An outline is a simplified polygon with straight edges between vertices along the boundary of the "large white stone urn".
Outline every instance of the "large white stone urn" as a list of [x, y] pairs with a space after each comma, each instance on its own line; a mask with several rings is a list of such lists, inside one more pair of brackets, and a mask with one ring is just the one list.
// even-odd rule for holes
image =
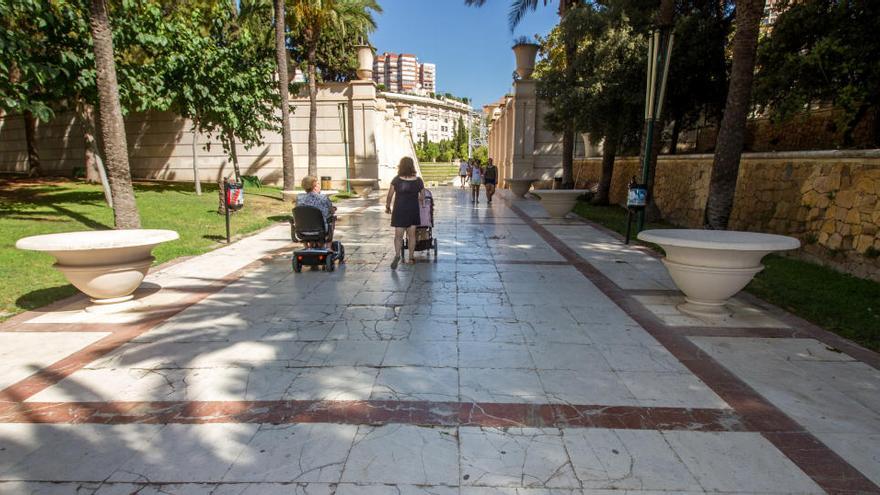
[[542, 205], [551, 217], [556, 218], [562, 218], [572, 211], [576, 204], [579, 197], [589, 191], [585, 189], [536, 189], [531, 192], [539, 197]]
[[371, 80], [373, 74], [374, 50], [371, 46], [365, 45], [356, 45], [358, 65], [356, 72], [358, 79], [363, 80]]
[[139, 287], [154, 260], [151, 251], [158, 244], [178, 239], [178, 233], [170, 230], [140, 229], [123, 230], [85, 231], [32, 236], [20, 239], [15, 243], [18, 249], [46, 252], [56, 258], [55, 268], [62, 272], [69, 282], [88, 296], [97, 304], [109, 304], [130, 300], [134, 291]]
[[517, 43], [512, 48], [514, 52], [516, 60], [516, 71], [521, 79], [530, 79], [535, 67], [535, 60], [539, 49], [539, 45], [532, 43]]
[[730, 313], [725, 305], [728, 300], [747, 285], [764, 267], [760, 262], [763, 257], [772, 252], [797, 249], [801, 245], [798, 239], [786, 236], [750, 232], [686, 229], [659, 229], [644, 231], [638, 234], [638, 239], [656, 244], [663, 248], [666, 254], [663, 262], [674, 282], [684, 294], [686, 302], [678, 306], [681, 311], [699, 316], [724, 316]]
[[535, 179], [529, 178], [505, 178], [505, 181], [508, 186], [513, 194], [517, 197], [524, 197], [528, 193], [531, 186]]
[[405, 122], [408, 121], [410, 113], [410, 106], [403, 104], [398, 104], [396, 108], [397, 113], [401, 121]]

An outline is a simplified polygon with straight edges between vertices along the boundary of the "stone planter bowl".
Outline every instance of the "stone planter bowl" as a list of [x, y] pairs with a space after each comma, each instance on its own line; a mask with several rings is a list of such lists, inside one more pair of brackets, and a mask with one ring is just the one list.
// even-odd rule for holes
[[55, 268], [62, 272], [69, 282], [88, 296], [97, 304], [110, 304], [129, 300], [144, 279], [154, 258], [150, 251], [158, 244], [178, 239], [179, 233], [169, 230], [131, 229], [126, 230], [86, 231], [33, 236], [18, 240], [15, 246], [19, 249], [46, 252], [56, 258]]
[[800, 241], [792, 237], [751, 232], [686, 229], [659, 229], [643, 231], [637, 235], [640, 240], [660, 245], [666, 253], [663, 262], [673, 280], [685, 296], [686, 302], [677, 307], [683, 312], [699, 316], [723, 316], [730, 313], [725, 306], [727, 301], [746, 286], [758, 272], [764, 268], [760, 262], [763, 257], [772, 252], [798, 249]]
[[551, 217], [556, 218], [562, 218], [572, 211], [577, 202], [578, 197], [588, 192], [586, 189], [536, 189], [531, 192], [539, 197], [542, 205]]
[[540, 47], [536, 44], [532, 43], [518, 43], [512, 47], [516, 60], [516, 71], [520, 78], [525, 80], [530, 79], [534, 71], [536, 56]]
[[352, 190], [359, 196], [365, 197], [369, 195], [372, 191], [378, 188], [377, 179], [366, 179], [362, 178], [360, 179], [348, 179], [348, 183]]
[[505, 182], [509, 187], [512, 193], [517, 197], [524, 197], [528, 193], [532, 183], [536, 180], [527, 178], [520, 178], [516, 179], [512, 178], [505, 178]]

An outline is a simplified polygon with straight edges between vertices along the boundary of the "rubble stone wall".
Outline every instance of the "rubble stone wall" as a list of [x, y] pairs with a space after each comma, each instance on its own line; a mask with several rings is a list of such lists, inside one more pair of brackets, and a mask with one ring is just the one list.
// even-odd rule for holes
[[[797, 255], [857, 276], [880, 281], [880, 150], [771, 153], [744, 153], [741, 163], [734, 206], [729, 225], [730, 229], [784, 234], [799, 238], [803, 245]], [[707, 199], [712, 160], [712, 155], [672, 155], [659, 157], [656, 175], [655, 199], [664, 219], [677, 225], [699, 229], [703, 223], [703, 213]], [[625, 204], [627, 183], [634, 176], [641, 177], [638, 157], [621, 157], [616, 160], [610, 199], [616, 204]], [[576, 160], [575, 171], [579, 183], [598, 181], [601, 171], [600, 158]]]

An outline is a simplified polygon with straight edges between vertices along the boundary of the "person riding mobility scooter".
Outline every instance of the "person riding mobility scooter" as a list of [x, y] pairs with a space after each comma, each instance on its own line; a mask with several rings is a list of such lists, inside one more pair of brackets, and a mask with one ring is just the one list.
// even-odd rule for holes
[[344, 263], [344, 247], [341, 242], [333, 240], [334, 228], [337, 217], [333, 214], [335, 208], [326, 196], [320, 194], [320, 187], [314, 177], [308, 176], [303, 179], [303, 187], [307, 192], [299, 196], [290, 221], [292, 241], [304, 243], [304, 249], [294, 251], [292, 258], [292, 266], [295, 272], [300, 273], [303, 265], [323, 267], [327, 271], [333, 271], [335, 267], [335, 262]]

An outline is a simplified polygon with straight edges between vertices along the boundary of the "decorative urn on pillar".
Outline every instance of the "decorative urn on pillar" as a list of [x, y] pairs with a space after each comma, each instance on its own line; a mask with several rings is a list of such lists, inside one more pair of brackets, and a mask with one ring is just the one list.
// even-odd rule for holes
[[358, 79], [363, 80], [371, 80], [373, 75], [374, 49], [368, 45], [356, 45], [357, 53], [358, 67], [356, 71]]
[[512, 48], [516, 58], [516, 71], [520, 78], [525, 80], [530, 79], [535, 67], [535, 60], [540, 46], [531, 42], [524, 38], [517, 41]]
[[397, 107], [398, 116], [400, 117], [401, 121], [407, 122], [409, 118], [410, 108], [410, 106], [409, 105], [405, 105], [399, 104]]

